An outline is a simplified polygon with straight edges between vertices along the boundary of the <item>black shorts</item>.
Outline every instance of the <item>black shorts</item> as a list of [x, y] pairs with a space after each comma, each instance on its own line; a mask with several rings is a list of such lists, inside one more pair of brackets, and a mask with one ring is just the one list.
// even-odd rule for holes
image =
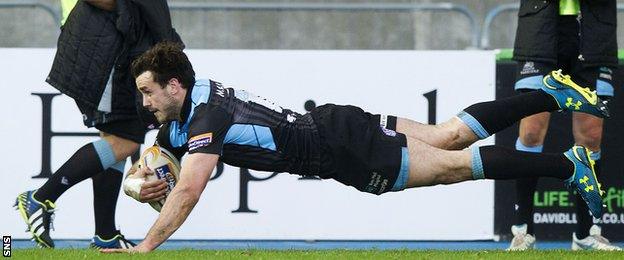
[[[585, 67], [578, 64], [563, 72], [572, 76], [572, 80], [581, 86], [588, 87], [592, 90], [597, 90], [597, 94], [603, 100], [608, 100], [614, 96], [614, 91], [612, 78], [613, 74], [613, 69], [606, 67]], [[525, 61], [519, 63], [516, 73], [516, 78], [515, 89], [522, 92], [527, 91], [540, 89], [543, 83], [542, 82], [543, 76], [556, 69], [561, 68], [552, 64], [537, 62]]]
[[149, 130], [141, 119], [136, 111], [127, 111], [127, 113], [106, 113], [93, 108], [86, 104], [76, 101], [78, 107], [82, 114], [84, 124], [88, 127], [94, 127], [102, 132], [110, 134], [133, 141], [140, 144], [144, 142], [145, 133]]
[[601, 99], [606, 100], [614, 96], [613, 80], [612, 79], [614, 68], [603, 66], [589, 66], [583, 63], [579, 50], [580, 49], [579, 26], [576, 16], [558, 16], [557, 37], [557, 63], [551, 63], [528, 61], [520, 61], [517, 67], [515, 89], [520, 91], [535, 90], [540, 88], [542, 84], [542, 78], [553, 70], [562, 69], [565, 74], [569, 74], [575, 82], [581, 86], [596, 90]]
[[407, 183], [408, 169], [408, 161], [407, 144], [405, 135], [396, 132], [396, 117], [370, 114], [357, 107], [328, 104], [315, 108], [311, 113], [319, 132], [321, 151], [321, 163], [319, 176], [323, 178], [331, 178], [364, 192], [380, 194], [390, 191], [396, 191], [404, 189]]

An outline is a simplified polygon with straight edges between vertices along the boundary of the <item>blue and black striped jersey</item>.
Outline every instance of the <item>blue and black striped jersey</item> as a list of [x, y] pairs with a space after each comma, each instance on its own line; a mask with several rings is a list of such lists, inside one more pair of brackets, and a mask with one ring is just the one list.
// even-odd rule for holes
[[302, 115], [288, 109], [283, 108], [266, 99], [254, 95], [246, 91], [223, 87], [221, 83], [209, 80], [197, 80], [196, 84], [188, 90], [181, 114], [181, 121], [173, 121], [162, 125], [157, 137], [157, 143], [180, 157], [186, 152], [193, 153], [199, 152], [204, 153], [219, 154], [221, 161], [229, 165], [263, 171], [284, 172], [305, 175], [317, 174], [319, 169], [319, 139], [317, 130], [310, 114]]

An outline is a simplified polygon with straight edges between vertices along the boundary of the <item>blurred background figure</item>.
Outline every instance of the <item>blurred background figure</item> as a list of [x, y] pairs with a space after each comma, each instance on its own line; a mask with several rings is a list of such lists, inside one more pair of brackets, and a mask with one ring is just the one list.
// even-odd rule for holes
[[[518, 62], [515, 89], [520, 92], [532, 91], [541, 88], [543, 76], [554, 69], [560, 68], [582, 86], [596, 90], [601, 99], [607, 101], [614, 95], [613, 80], [613, 71], [618, 62], [617, 58], [616, 17], [616, 0], [591, 1], [583, 0], [563, 0], [557, 1], [521, 0], [513, 57]], [[524, 250], [534, 248], [536, 240], [533, 223], [533, 196], [536, 190], [537, 180], [528, 178], [516, 181], [517, 196], [516, 211], [516, 224], [511, 229], [514, 236], [508, 250]], [[601, 235], [601, 226], [595, 225], [586, 205], [577, 194], [576, 213], [577, 224], [576, 230], [572, 235], [572, 250], [592, 249], [599, 250], [620, 250]], [[573, 113], [573, 131], [575, 143], [589, 148], [596, 163], [595, 168], [600, 175], [601, 143], [603, 128], [603, 119], [590, 115]], [[522, 151], [537, 153], [542, 152], [550, 118], [550, 113], [541, 113], [524, 118], [520, 123], [516, 149]], [[576, 105], [571, 100], [569, 106]]]
[[122, 235], [115, 225], [116, 204], [121, 185], [126, 158], [137, 152], [146, 132], [156, 125], [151, 116], [138, 106], [135, 83], [128, 69], [132, 60], [156, 43], [164, 40], [181, 42], [180, 38], [172, 27], [166, 0], [63, 0], [61, 4], [63, 11], [63, 20], [54, 61], [46, 82], [68, 96], [74, 99], [81, 113], [85, 126], [99, 129], [100, 139], [82, 146], [38, 189], [23, 192], [17, 198], [15, 204], [37, 245], [46, 248], [54, 248], [54, 242], [50, 235], [50, 230], [56, 201], [65, 191], [84, 180], [91, 178], [93, 182], [93, 198], [95, 222], [95, 233], [90, 247], [103, 248], [128, 248], [134, 245]]

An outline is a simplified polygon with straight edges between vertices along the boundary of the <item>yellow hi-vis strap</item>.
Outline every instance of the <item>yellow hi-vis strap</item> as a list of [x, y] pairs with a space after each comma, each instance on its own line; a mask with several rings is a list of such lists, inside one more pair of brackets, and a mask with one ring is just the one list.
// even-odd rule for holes
[[578, 15], [580, 12], [580, 5], [579, 0], [560, 0], [559, 7], [559, 14], [562, 15]]
[[60, 0], [61, 3], [62, 15], [61, 25], [64, 25], [65, 22], [72, 9], [73, 9], [76, 4], [78, 0]]

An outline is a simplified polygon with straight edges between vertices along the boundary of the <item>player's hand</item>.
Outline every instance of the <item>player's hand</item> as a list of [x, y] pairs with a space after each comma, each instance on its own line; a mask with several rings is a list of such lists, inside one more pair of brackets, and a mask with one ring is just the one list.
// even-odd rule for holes
[[111, 249], [100, 249], [99, 252], [104, 253], [110, 254], [113, 253], [128, 253], [132, 254], [137, 253], [147, 253], [153, 250], [146, 247], [141, 243], [140, 244], [132, 248], [126, 249], [117, 248]]
[[[156, 202], [161, 200], [165, 198], [165, 196], [167, 189], [167, 183], [163, 180], [152, 180], [144, 182], [141, 186], [141, 191], [139, 195], [139, 201], [144, 203], [149, 202]], [[138, 169], [135, 175], [140, 178], [144, 178], [148, 175], [153, 175], [154, 173], [152, 170], [146, 167], [143, 167]]]

